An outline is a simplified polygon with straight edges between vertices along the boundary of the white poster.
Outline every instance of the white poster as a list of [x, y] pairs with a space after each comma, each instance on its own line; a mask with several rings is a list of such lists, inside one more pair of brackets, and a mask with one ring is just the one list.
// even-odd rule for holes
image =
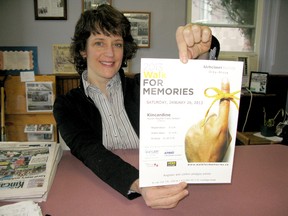
[[140, 187], [175, 184], [180, 182], [195, 183], [230, 183], [231, 181], [234, 152], [236, 137], [240, 95], [242, 80], [243, 62], [204, 60], [191, 60], [186, 64], [181, 63], [179, 59], [145, 59], [141, 60], [141, 86], [140, 119]]

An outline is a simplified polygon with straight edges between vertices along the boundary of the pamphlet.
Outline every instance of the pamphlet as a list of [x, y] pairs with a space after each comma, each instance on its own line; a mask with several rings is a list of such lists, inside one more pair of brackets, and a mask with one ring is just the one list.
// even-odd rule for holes
[[243, 62], [211, 60], [191, 60], [186, 64], [181, 63], [179, 59], [155, 59], [143, 58], [141, 62], [140, 138], [140, 187], [175, 184], [180, 182], [195, 183], [230, 183], [231, 179], [237, 128], [240, 93], [242, 82]]
[[54, 100], [53, 89], [52, 82], [27, 82], [25, 83], [26, 91], [26, 100], [27, 112], [52, 112]]
[[24, 132], [25, 134], [26, 132], [28, 141], [52, 141], [54, 140], [53, 125], [54, 124], [26, 124], [24, 130]]

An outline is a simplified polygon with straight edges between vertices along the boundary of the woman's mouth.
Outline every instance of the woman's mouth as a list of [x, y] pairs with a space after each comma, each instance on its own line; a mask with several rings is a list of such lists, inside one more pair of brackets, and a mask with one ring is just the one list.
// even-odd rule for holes
[[109, 62], [107, 61], [101, 61], [101, 65], [102, 64], [106, 66], [111, 66], [115, 63], [110, 61]]

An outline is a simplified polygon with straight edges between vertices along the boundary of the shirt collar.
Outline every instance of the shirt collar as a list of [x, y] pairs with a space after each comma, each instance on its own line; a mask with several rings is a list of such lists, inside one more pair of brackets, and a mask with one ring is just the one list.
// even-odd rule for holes
[[[82, 74], [83, 85], [86, 96], [89, 96], [89, 89], [92, 88], [98, 92], [99, 93], [101, 93], [101, 91], [95, 86], [88, 82], [88, 72], [86, 69]], [[120, 75], [118, 72], [107, 84], [106, 88], [110, 90], [114, 89], [120, 85], [121, 83]]]

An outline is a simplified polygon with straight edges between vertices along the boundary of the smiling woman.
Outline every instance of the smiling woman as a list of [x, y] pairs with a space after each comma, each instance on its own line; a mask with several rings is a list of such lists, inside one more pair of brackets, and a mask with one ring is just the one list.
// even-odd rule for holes
[[[73, 89], [64, 96], [58, 96], [55, 101], [54, 108], [54, 114], [59, 130], [64, 141], [70, 148], [72, 153], [89, 167], [95, 174], [122, 194], [128, 197], [130, 188], [134, 181], [138, 179], [138, 170], [119, 158], [110, 151], [112, 149], [125, 148], [137, 148], [139, 142], [138, 138], [139, 132], [138, 116], [139, 110], [138, 105], [139, 101], [139, 84], [137, 76], [133, 79], [126, 79], [121, 67], [125, 62], [133, 57], [137, 50], [137, 46], [131, 34], [129, 21], [123, 14], [107, 4], [99, 5], [95, 10], [88, 10], [83, 13], [75, 26], [75, 30], [71, 45], [71, 55], [77, 71], [80, 76], [80, 87]], [[118, 181], [120, 177], [123, 181]]]
[[[53, 113], [61, 136], [70, 149], [72, 154], [80, 160], [101, 179], [128, 199], [132, 199], [142, 195], [147, 205], [154, 208], [171, 208], [176, 206], [178, 202], [188, 195], [187, 184], [183, 182], [175, 185], [139, 188], [139, 170], [112, 152], [115, 149], [134, 149], [139, 147], [140, 76], [138, 74], [131, 78], [126, 77], [122, 68], [128, 60], [132, 59], [136, 53], [138, 47], [131, 33], [131, 25], [127, 17], [121, 12], [107, 4], [102, 4], [94, 10], [88, 10], [82, 13], [76, 25], [71, 45], [71, 53], [73, 62], [80, 77], [80, 86], [70, 91], [65, 95], [59, 95], [55, 100]], [[196, 33], [200, 41], [195, 45], [194, 50], [200, 50], [195, 57], [209, 51], [211, 41], [206, 41], [204, 47], [203, 31], [209, 34], [207, 38], [211, 38], [211, 32], [205, 27], [195, 26], [199, 31], [189, 31], [191, 25], [179, 29], [177, 42], [181, 43], [184, 58], [188, 46], [181, 30], [187, 28], [193, 41]]]
[[[105, 38], [108, 39], [112, 35], [115, 37], [118, 36], [117, 40], [114, 38], [114, 48], [116, 44], [118, 47], [120, 42], [122, 47], [125, 44], [123, 52], [122, 64], [126, 64], [127, 60], [131, 59], [135, 54], [137, 50], [137, 45], [132, 37], [130, 27], [130, 23], [126, 17], [122, 14], [120, 15], [114, 11], [115, 9], [106, 5], [102, 5], [96, 10], [90, 10], [83, 13], [81, 17], [78, 21], [75, 28], [75, 33], [73, 39], [72, 38], [71, 51], [72, 57], [78, 73], [81, 74], [87, 69], [87, 65], [86, 56], [82, 55], [88, 50], [86, 50], [88, 43], [88, 38], [94, 37], [98, 34], [97, 42], [99, 47], [99, 42]], [[111, 13], [111, 18], [113, 14], [114, 19], [112, 19], [108, 22], [104, 22], [106, 19], [107, 13]], [[102, 34], [102, 39], [99, 38], [99, 34]], [[119, 43], [115, 44], [116, 41]], [[107, 46], [107, 44], [104, 45]]]
[[94, 85], [98, 87], [104, 94], [108, 96], [108, 93], [106, 87], [107, 84], [118, 72], [122, 64], [123, 54], [123, 40], [121, 36], [107, 36], [102, 33], [100, 34], [91, 34], [87, 41], [86, 50], [81, 52], [82, 57], [87, 60], [87, 77], [89, 82]]

